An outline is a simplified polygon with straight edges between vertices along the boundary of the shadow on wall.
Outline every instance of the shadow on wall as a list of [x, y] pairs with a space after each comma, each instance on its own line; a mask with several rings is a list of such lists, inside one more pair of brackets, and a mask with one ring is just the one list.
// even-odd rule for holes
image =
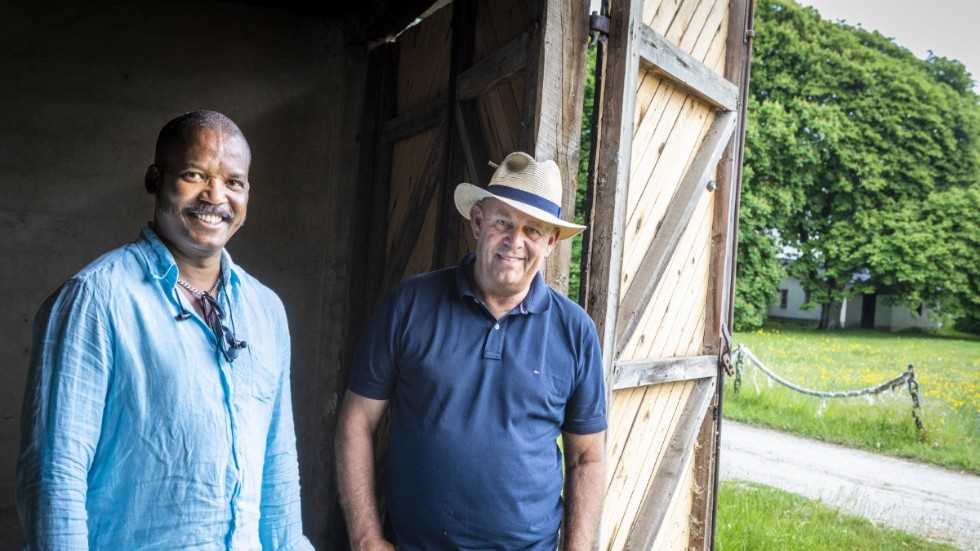
[[0, 329], [12, 351], [0, 359], [0, 470], [7, 474], [0, 479], [0, 549], [19, 549], [21, 538], [14, 503], [13, 482], [19, 444], [20, 410], [30, 351], [30, 330], [37, 307], [66, 279], [103, 253], [133, 240], [152, 215], [152, 199], [142, 188], [143, 173], [151, 161], [157, 132], [168, 119], [188, 110], [207, 108], [225, 112], [240, 124], [253, 149], [252, 194], [248, 222], [229, 247], [236, 261], [278, 293], [285, 303], [293, 336], [293, 389], [308, 535], [317, 547], [328, 547], [327, 534], [338, 534], [332, 471], [332, 430], [346, 310], [348, 239], [349, 215], [341, 198], [351, 193], [356, 168], [339, 160], [357, 158], [343, 148], [357, 141], [344, 117], [357, 117], [361, 110], [349, 107], [350, 78], [341, 23], [274, 9], [223, 2], [98, 0], [87, 3], [0, 5], [0, 62], [6, 78], [0, 80], [0, 205], [0, 282], [6, 299]]

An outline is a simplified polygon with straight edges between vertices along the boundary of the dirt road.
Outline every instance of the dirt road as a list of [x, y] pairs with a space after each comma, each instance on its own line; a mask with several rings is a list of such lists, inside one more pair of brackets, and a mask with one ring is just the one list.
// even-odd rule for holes
[[819, 500], [848, 513], [864, 516], [874, 521], [934, 540], [947, 542], [969, 551], [980, 551], [980, 477], [960, 473], [932, 466], [796, 437], [731, 421], [723, 420], [720, 462], [721, 478], [753, 481]]

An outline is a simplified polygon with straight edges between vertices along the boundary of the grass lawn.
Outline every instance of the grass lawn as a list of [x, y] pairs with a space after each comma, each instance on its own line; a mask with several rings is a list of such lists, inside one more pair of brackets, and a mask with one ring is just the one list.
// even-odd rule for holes
[[733, 388], [734, 378], [726, 378], [724, 417], [766, 426], [805, 436], [941, 465], [980, 475], [980, 341], [975, 339], [864, 330], [843, 330], [826, 332], [790, 325], [773, 325], [754, 332], [735, 333], [734, 345], [744, 344], [772, 371], [799, 386], [822, 391], [846, 391], [875, 386], [904, 372], [910, 363], [914, 365], [921, 406], [920, 416], [926, 429], [921, 442], [914, 424], [911, 399], [906, 386], [870, 399], [865, 397], [824, 399], [795, 392], [773, 381], [749, 362], [744, 362], [740, 392], [736, 394]]
[[724, 506], [718, 509], [716, 544], [718, 551], [755, 551], [776, 550], [812, 551], [823, 550], [846, 551], [865, 551], [918, 550], [925, 551], [956, 550], [951, 546], [927, 541], [906, 533], [883, 527], [865, 519], [845, 515], [816, 501], [761, 485], [735, 481], [724, 481], [720, 483], [719, 500]]

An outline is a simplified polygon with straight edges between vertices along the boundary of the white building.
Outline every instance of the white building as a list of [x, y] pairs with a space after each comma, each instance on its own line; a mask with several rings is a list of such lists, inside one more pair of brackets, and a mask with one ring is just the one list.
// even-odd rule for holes
[[[840, 327], [885, 329], [895, 331], [912, 328], [929, 329], [937, 329], [941, 324], [930, 319], [928, 315], [929, 310], [923, 306], [918, 312], [913, 312], [903, 306], [886, 304], [886, 295], [868, 294], [845, 300], [841, 308]], [[792, 277], [787, 277], [780, 284], [773, 302], [769, 305], [767, 313], [770, 318], [818, 323], [822, 312], [819, 307], [803, 311], [802, 306], [808, 298], [799, 281]]]

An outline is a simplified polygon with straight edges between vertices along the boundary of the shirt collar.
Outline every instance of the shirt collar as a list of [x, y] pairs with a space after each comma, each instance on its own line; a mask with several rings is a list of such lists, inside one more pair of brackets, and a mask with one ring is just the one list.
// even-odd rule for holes
[[[153, 228], [152, 223], [148, 223], [142, 230], [140, 236], [134, 244], [143, 258], [147, 272], [153, 279], [165, 280], [168, 286], [175, 285], [179, 274], [178, 268], [172, 255]], [[221, 269], [223, 280], [229, 285], [237, 288], [240, 284], [240, 278], [237, 272], [237, 268], [226, 249], [221, 251]]]
[[[540, 271], [534, 277], [527, 295], [518, 307], [520, 312], [524, 314], [542, 312], [548, 309], [550, 304], [546, 285]], [[470, 252], [460, 260], [455, 275], [455, 280], [460, 297], [478, 298], [475, 293], [471, 284], [469, 276], [475, 263], [475, 253]]]

